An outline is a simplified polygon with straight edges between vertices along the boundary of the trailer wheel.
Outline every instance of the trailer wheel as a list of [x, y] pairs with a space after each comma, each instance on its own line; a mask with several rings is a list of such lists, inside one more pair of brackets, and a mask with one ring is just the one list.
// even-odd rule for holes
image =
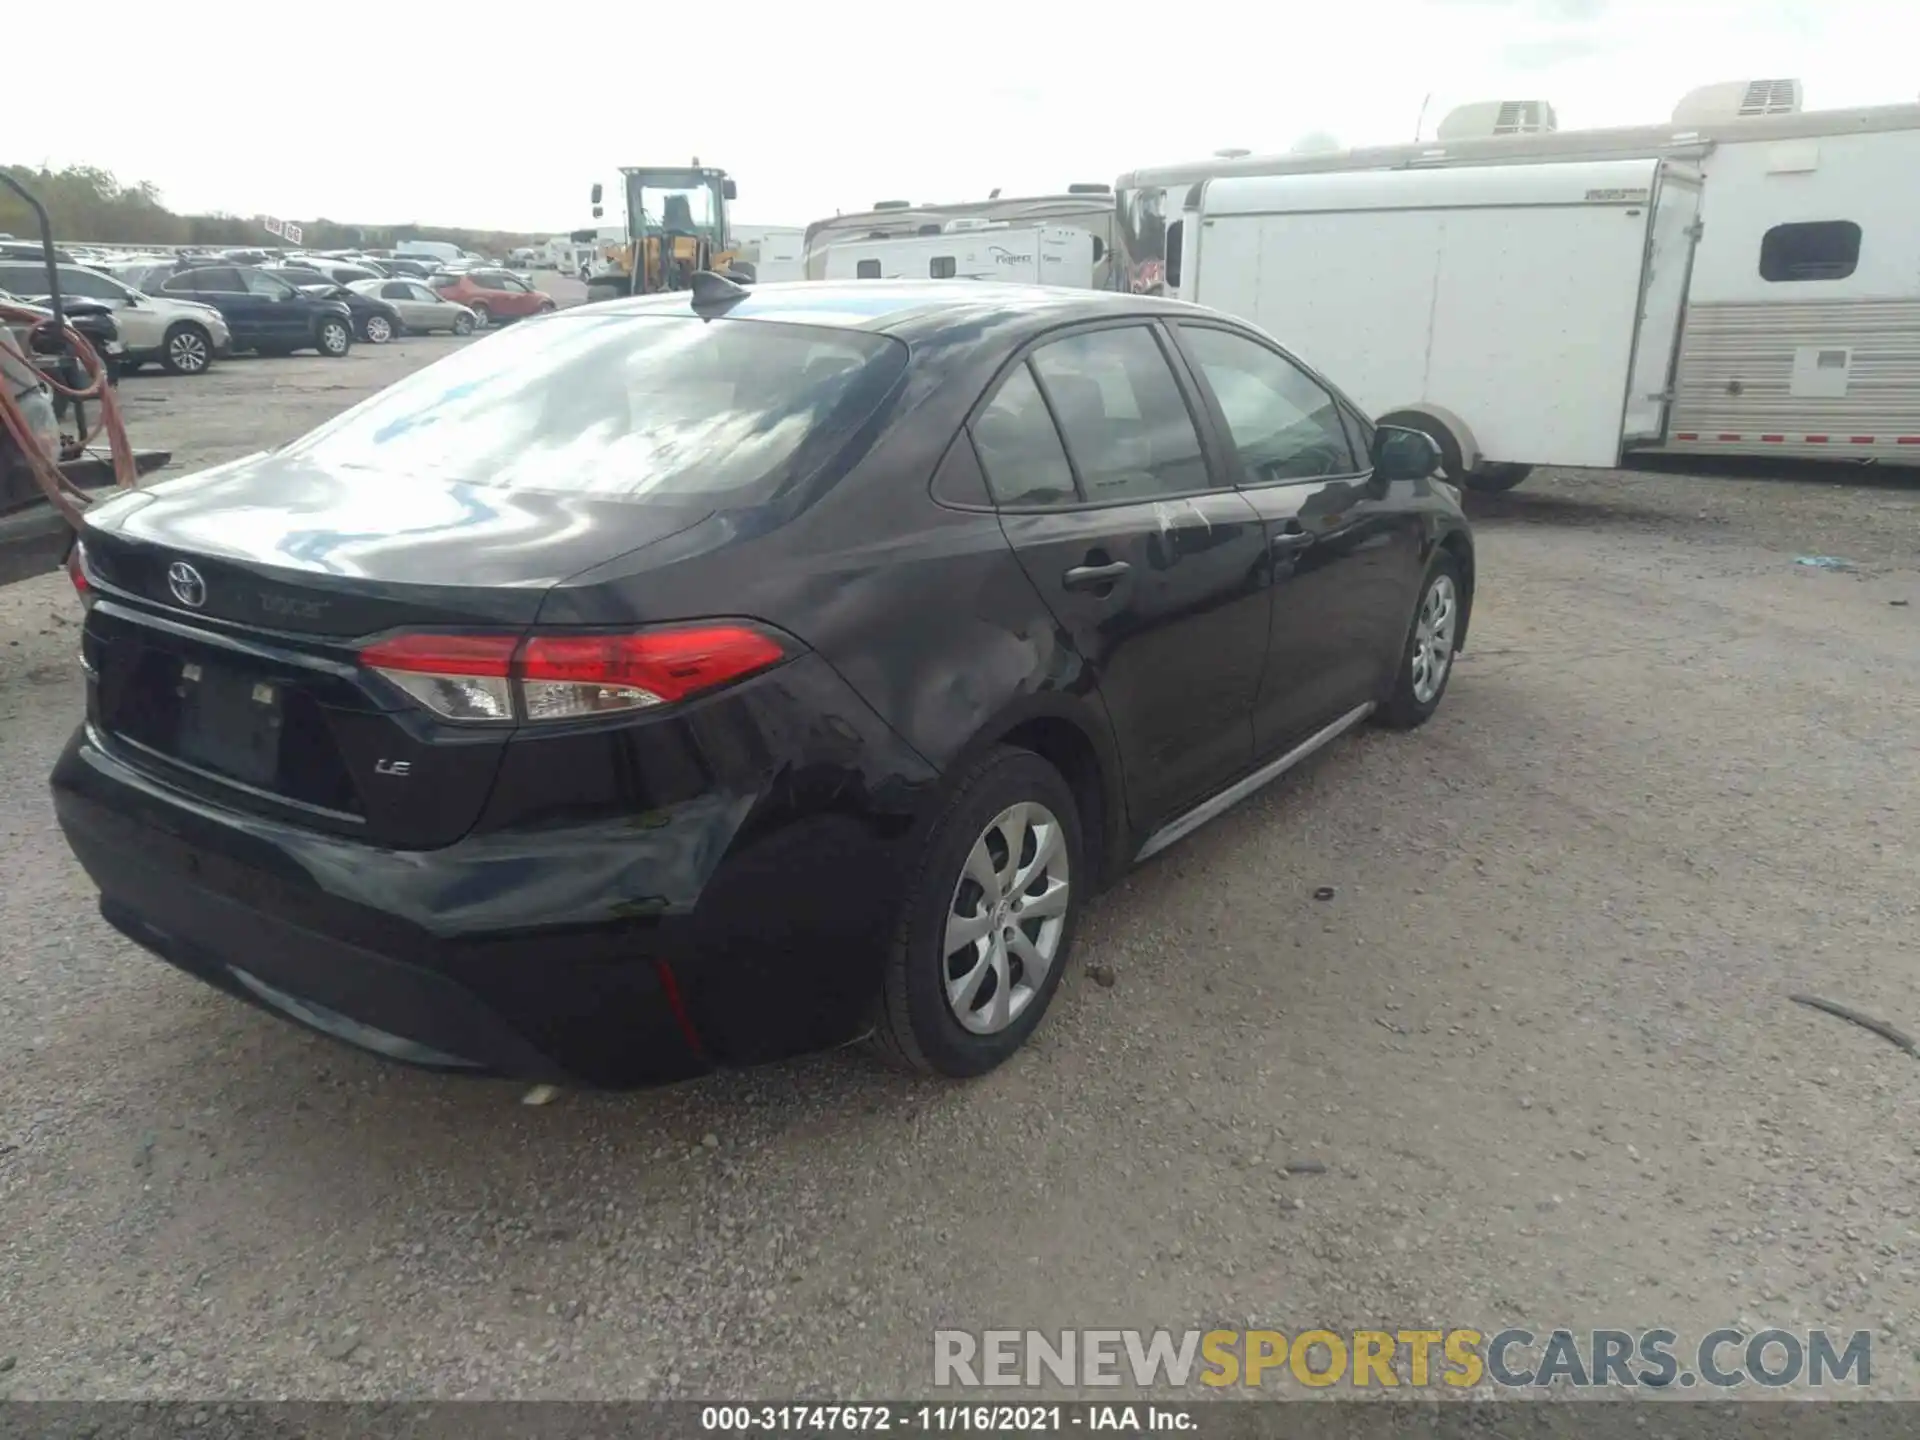
[[1435, 443], [1441, 454], [1441, 472], [1446, 479], [1455, 484], [1464, 483], [1464, 458], [1461, 444], [1446, 425], [1430, 415], [1417, 411], [1400, 411], [1380, 416], [1375, 423], [1379, 425], [1391, 425], [1420, 431], [1428, 435]]
[[1510, 490], [1519, 484], [1531, 474], [1531, 465], [1508, 463], [1491, 463], [1463, 477], [1465, 488], [1483, 493], [1498, 493]]

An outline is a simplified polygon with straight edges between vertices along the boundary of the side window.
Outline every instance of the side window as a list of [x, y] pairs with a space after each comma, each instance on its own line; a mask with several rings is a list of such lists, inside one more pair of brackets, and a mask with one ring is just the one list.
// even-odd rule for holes
[[856, 269], [856, 279], [876, 279], [881, 278], [881, 262], [876, 259], [865, 259], [857, 262]]
[[1164, 275], [1167, 288], [1176, 288], [1181, 284], [1182, 268], [1182, 253], [1184, 233], [1184, 219], [1173, 223], [1165, 229]]
[[972, 438], [994, 502], [1004, 506], [1068, 505], [1078, 500], [1072, 472], [1057, 429], [1027, 364], [1013, 371], [972, 424]]
[[410, 286], [402, 286], [403, 291], [409, 292], [402, 297], [418, 301], [437, 302], [442, 298], [434, 291], [419, 283], [415, 283]]
[[[80, 268], [63, 267], [59, 268], [59, 278], [63, 294], [106, 301], [118, 301], [124, 298], [123, 292], [108, 278], [95, 272]], [[44, 270], [40, 280], [44, 290]]]
[[1768, 282], [1839, 280], [1850, 277], [1858, 266], [1862, 237], [1861, 226], [1848, 220], [1781, 224], [1770, 228], [1762, 239], [1759, 266], [1761, 277]]
[[282, 299], [292, 292], [292, 288], [285, 282], [258, 269], [248, 269], [240, 272], [246, 291], [254, 296], [271, 299]]
[[956, 258], [951, 256], [936, 256], [929, 261], [929, 274], [931, 278], [954, 278], [958, 272]]
[[1053, 342], [1036, 351], [1031, 362], [1054, 413], [1087, 501], [1145, 500], [1206, 489], [1211, 479], [1192, 418], [1170, 367], [1150, 328], [1136, 325], [1088, 332]]
[[1328, 392], [1282, 355], [1234, 332], [1180, 325], [1181, 337], [1219, 404], [1245, 472], [1253, 483], [1309, 479], [1356, 473], [1360, 469], [1338, 408]]
[[412, 287], [403, 282], [389, 282], [381, 286], [380, 293], [382, 297], [391, 300], [411, 300], [419, 298], [412, 293]]
[[36, 273], [40, 290], [45, 288], [45, 271], [25, 264], [6, 263], [0, 265], [0, 290], [19, 296], [29, 296], [38, 292], [33, 289]]

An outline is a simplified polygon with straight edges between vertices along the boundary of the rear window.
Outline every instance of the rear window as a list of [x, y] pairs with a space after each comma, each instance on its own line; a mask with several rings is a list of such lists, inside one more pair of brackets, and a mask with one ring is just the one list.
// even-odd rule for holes
[[717, 506], [757, 503], [830, 458], [875, 410], [907, 364], [904, 344], [874, 334], [793, 324], [674, 316], [578, 316], [523, 322], [417, 372], [286, 448], [286, 452], [326, 466], [512, 490], [709, 500]]

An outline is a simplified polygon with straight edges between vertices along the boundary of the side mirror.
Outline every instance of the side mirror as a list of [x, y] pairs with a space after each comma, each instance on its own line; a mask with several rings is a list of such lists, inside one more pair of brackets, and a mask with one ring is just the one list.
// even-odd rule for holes
[[1442, 457], [1438, 444], [1422, 430], [1383, 424], [1375, 429], [1371, 450], [1371, 459], [1375, 475], [1386, 481], [1407, 481], [1428, 478], [1440, 467]]
[[731, 201], [737, 199], [737, 183], [730, 178], [723, 182], [722, 192], [724, 200]]
[[603, 186], [597, 182], [592, 185], [590, 195], [590, 202], [596, 206], [601, 204], [603, 197]]

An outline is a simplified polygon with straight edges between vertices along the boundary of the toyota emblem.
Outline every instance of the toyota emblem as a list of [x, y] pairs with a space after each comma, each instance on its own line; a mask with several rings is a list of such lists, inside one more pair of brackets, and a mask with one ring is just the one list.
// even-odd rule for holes
[[182, 561], [176, 561], [170, 565], [167, 574], [168, 583], [172, 594], [182, 605], [197, 609], [204, 606], [207, 596], [205, 580], [192, 565]]

